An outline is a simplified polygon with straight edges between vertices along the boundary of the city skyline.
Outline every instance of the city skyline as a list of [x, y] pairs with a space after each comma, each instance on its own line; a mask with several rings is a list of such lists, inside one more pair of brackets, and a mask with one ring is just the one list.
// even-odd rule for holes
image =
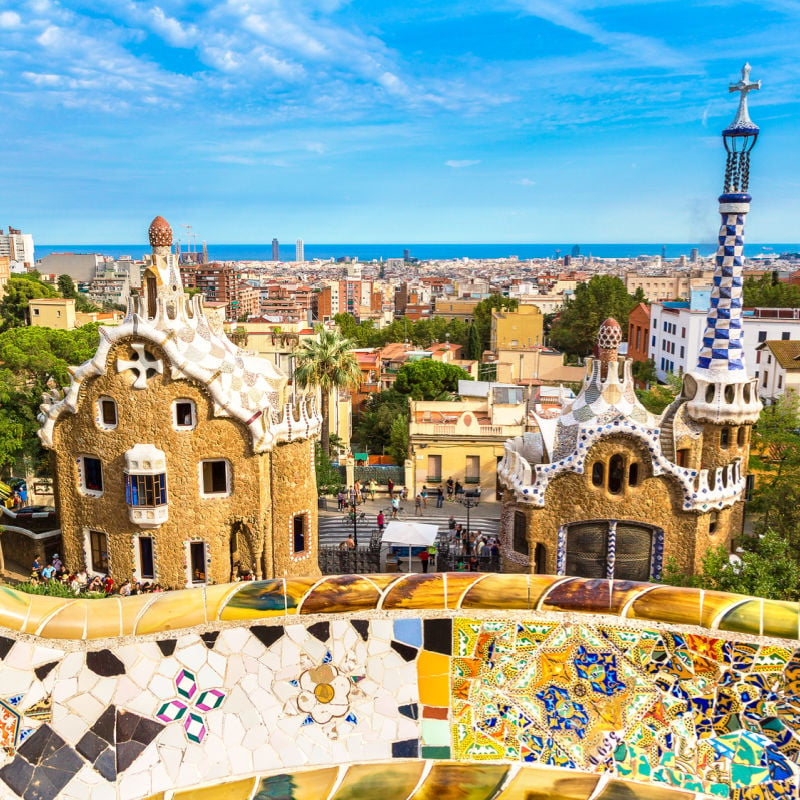
[[233, 243], [304, 240], [308, 242], [704, 242], [714, 238], [722, 151], [719, 134], [735, 113], [737, 100], [726, 93], [746, 59], [765, 88], [751, 96], [751, 116], [765, 131], [754, 159], [754, 206], [748, 237], [755, 242], [792, 240], [800, 186], [792, 110], [800, 94], [793, 51], [800, 27], [800, 7], [788, 0], [759, 3], [506, 0], [487, 11], [475, 2], [389, 4], [327, 0], [208, 3], [125, 3], [32, 1], [0, 4], [0, 23], [6, 44], [3, 178], [9, 200], [5, 220], [45, 243], [108, 244], [138, 241], [141, 218], [162, 214], [179, 226], [190, 223], [201, 241]]

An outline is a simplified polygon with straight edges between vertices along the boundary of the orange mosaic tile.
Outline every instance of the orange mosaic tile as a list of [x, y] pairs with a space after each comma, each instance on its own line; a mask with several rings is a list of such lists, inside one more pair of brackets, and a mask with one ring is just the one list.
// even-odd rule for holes
[[312, 593], [307, 594], [300, 604], [298, 610], [299, 614], [337, 613], [361, 610], [369, 610], [376, 607], [380, 599], [380, 592], [374, 583], [361, 576], [353, 575], [330, 576], [315, 587]]
[[444, 580], [442, 574], [417, 574], [406, 576], [399, 580], [388, 589], [383, 599], [382, 608], [386, 609], [423, 608], [436, 609], [445, 608], [444, 589]]

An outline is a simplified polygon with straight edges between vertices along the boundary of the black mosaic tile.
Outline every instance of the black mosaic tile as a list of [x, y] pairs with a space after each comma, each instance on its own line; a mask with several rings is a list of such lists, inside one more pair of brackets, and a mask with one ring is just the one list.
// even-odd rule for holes
[[4, 659], [8, 654], [10, 650], [14, 643], [14, 640], [10, 638], [0, 636], [0, 659]]
[[111, 677], [124, 674], [125, 670], [123, 662], [108, 649], [98, 651], [91, 651], [87, 653], [86, 660], [87, 667], [96, 674], [105, 677]]
[[419, 711], [418, 704], [414, 703], [404, 705], [397, 707], [400, 714], [411, 719], [415, 720], [419, 719]]
[[76, 750], [88, 761], [93, 764], [104, 751], [109, 747], [108, 743], [90, 731], [88, 731], [76, 745]]
[[351, 624], [359, 634], [363, 640], [367, 642], [369, 630], [369, 621], [365, 620], [351, 620]]
[[117, 776], [116, 765], [116, 754], [115, 750], [111, 748], [107, 748], [94, 763], [93, 766], [101, 776], [110, 782], [115, 781]]
[[452, 619], [428, 619], [423, 621], [423, 649], [447, 655], [452, 655]]
[[404, 643], [393, 640], [391, 646], [405, 661], [409, 662], [415, 659], [418, 653], [418, 649]]
[[29, 784], [32, 778], [34, 769], [30, 764], [18, 755], [10, 762], [0, 769], [0, 779], [14, 791], [16, 795], [21, 796]]
[[112, 746], [116, 740], [115, 728], [116, 722], [116, 709], [113, 704], [104, 711], [94, 724], [90, 730], [95, 735]]
[[33, 732], [18, 749], [17, 752], [30, 763], [35, 766], [50, 755], [59, 747], [64, 744], [63, 740], [54, 732], [50, 726], [45, 724]]
[[316, 638], [323, 642], [327, 642], [330, 636], [330, 622], [320, 622], [309, 626], [308, 631], [311, 634]]
[[392, 757], [397, 758], [419, 758], [419, 739], [412, 739], [410, 740], [398, 741], [392, 743]]
[[16, 757], [0, 771], [0, 778], [15, 791], [17, 795], [25, 800], [54, 800], [82, 767], [84, 763], [76, 751], [47, 725], [43, 725], [32, 734], [18, 749]]
[[53, 669], [57, 664], [58, 662], [54, 661], [39, 666], [34, 669], [34, 672], [38, 680], [42, 681]]
[[116, 742], [118, 746], [122, 743], [133, 741], [146, 745], [150, 743], [164, 727], [162, 723], [142, 717], [132, 712], [121, 710], [117, 712], [116, 727]]
[[172, 656], [176, 648], [177, 643], [177, 639], [166, 639], [155, 641], [164, 656], [167, 657]]
[[281, 626], [274, 626], [256, 625], [250, 627], [251, 633], [268, 648], [281, 638], [284, 634], [284, 628]]
[[203, 641], [208, 649], [213, 649], [219, 635], [219, 631], [210, 631], [210, 632], [201, 633], [200, 637]]
[[116, 773], [120, 774], [127, 770], [145, 749], [145, 745], [134, 741], [130, 741], [118, 745], [116, 749]]

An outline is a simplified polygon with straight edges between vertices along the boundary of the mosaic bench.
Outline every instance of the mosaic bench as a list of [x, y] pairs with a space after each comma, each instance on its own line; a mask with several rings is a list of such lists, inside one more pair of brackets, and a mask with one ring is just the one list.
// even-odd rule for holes
[[489, 800], [557, 797], [590, 799], [723, 797], [739, 800], [798, 797], [800, 747], [800, 606], [794, 604], [699, 590], [612, 581], [543, 576], [450, 573], [279, 579], [125, 598], [63, 600], [0, 590], [0, 798], [112, 799], [351, 800], [370, 798]]

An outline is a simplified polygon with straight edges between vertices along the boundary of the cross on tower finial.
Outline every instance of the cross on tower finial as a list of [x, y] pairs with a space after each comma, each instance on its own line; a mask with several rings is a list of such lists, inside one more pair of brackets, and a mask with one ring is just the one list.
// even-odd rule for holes
[[761, 81], [750, 82], [750, 77], [751, 67], [749, 63], [745, 63], [742, 68], [742, 77], [738, 82], [729, 84], [729, 92], [740, 92], [740, 98], [739, 105], [736, 116], [727, 130], [746, 129], [751, 129], [758, 130], [757, 126], [750, 120], [747, 103], [747, 96], [750, 91], [761, 89]]

